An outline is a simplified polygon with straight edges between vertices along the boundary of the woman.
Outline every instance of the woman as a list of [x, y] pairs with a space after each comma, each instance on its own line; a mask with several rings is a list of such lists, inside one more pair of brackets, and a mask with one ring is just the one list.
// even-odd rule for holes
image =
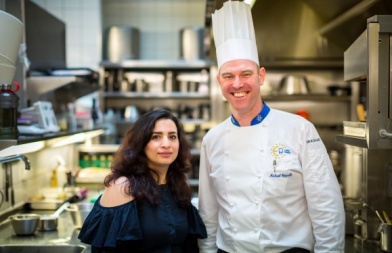
[[110, 174], [105, 178], [104, 183], [106, 187], [102, 195], [95, 204], [93, 209], [85, 221], [78, 238], [84, 243], [92, 245], [92, 253], [114, 252], [163, 253], [198, 252], [197, 238], [206, 238], [206, 230], [196, 208], [192, 206], [191, 199], [192, 191], [188, 183], [186, 175], [191, 169], [190, 158], [190, 148], [179, 120], [166, 110], [156, 110], [145, 114], [138, 119], [127, 134], [115, 155]]

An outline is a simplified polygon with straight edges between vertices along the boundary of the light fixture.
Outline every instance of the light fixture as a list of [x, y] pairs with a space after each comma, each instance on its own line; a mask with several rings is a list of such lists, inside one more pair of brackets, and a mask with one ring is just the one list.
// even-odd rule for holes
[[3, 157], [18, 154], [23, 154], [35, 152], [40, 150], [44, 148], [46, 146], [45, 145], [44, 141], [39, 141], [35, 142], [29, 143], [24, 144], [14, 145], [4, 149], [0, 151], [0, 157]]

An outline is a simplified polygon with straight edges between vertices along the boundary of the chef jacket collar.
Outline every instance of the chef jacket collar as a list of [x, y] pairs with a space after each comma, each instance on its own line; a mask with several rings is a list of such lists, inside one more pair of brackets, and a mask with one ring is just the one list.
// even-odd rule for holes
[[[251, 126], [254, 125], [261, 123], [269, 113], [270, 112], [270, 108], [268, 107], [266, 103], [263, 102], [263, 107], [259, 114], [255, 117], [253, 118], [250, 124]], [[236, 119], [235, 119], [233, 115], [231, 115], [231, 122], [236, 126], [240, 127], [240, 125]]]

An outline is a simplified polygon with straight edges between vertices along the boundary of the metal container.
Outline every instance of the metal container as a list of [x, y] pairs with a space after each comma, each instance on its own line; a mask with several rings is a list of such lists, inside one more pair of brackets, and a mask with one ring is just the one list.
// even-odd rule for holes
[[392, 252], [392, 225], [383, 223], [384, 224], [381, 224], [379, 228], [379, 232], [381, 233], [380, 244], [381, 242], [381, 250], [387, 252]]
[[204, 41], [204, 28], [196, 26], [191, 26], [187, 27], [184, 27], [184, 28], [180, 30], [180, 58], [186, 60], [196, 60], [203, 59], [205, 58]]
[[57, 228], [58, 220], [58, 216], [50, 215], [42, 215], [39, 221], [38, 226], [38, 230], [43, 231], [49, 231], [56, 230]]
[[306, 77], [305, 76], [297, 75], [285, 75], [280, 82], [279, 88], [278, 90], [279, 94], [288, 95], [306, 94], [310, 93], [310, 90], [308, 81]]
[[37, 214], [17, 214], [19, 215], [14, 215], [9, 217], [14, 230], [17, 235], [31, 235], [35, 233], [37, 229], [40, 219], [41, 216]]
[[82, 202], [80, 203], [72, 204], [68, 207], [66, 209], [71, 215], [73, 222], [76, 228], [81, 228], [85, 220], [95, 204], [87, 202]]
[[140, 33], [138, 29], [133, 27], [126, 26], [112, 26], [107, 29], [105, 37], [106, 41], [105, 42], [105, 50], [104, 54], [106, 59], [112, 62], [120, 62], [124, 60], [137, 59], [139, 58], [139, 41]]

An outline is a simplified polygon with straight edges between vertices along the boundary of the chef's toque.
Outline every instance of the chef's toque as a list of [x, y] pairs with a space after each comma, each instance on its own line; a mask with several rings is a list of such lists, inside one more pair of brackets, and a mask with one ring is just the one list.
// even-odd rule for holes
[[250, 7], [249, 5], [243, 2], [229, 0], [223, 4], [222, 8], [215, 11], [212, 15], [213, 32], [216, 49], [218, 68], [219, 68], [225, 63], [232, 60], [241, 59], [246, 59], [254, 62], [259, 65], [258, 55], [253, 24]]

